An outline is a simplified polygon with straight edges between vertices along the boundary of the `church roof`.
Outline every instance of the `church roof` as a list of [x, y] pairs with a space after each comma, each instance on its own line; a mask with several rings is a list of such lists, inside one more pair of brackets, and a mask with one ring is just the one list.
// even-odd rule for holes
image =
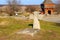
[[43, 4], [55, 4], [50, 0], [44, 0]]

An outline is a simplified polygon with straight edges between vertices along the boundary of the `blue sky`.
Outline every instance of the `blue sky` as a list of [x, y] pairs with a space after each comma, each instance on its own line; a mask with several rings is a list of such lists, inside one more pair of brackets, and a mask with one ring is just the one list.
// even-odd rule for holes
[[[26, 5], [37, 5], [41, 4], [44, 0], [21, 0], [21, 4]], [[7, 4], [7, 0], [0, 0], [0, 4]], [[53, 0], [54, 3], [56, 3], [60, 2], [59, 0]]]

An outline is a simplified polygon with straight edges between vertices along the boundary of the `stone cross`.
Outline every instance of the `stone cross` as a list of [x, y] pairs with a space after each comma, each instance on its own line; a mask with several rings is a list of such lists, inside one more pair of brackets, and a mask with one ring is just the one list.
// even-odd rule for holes
[[33, 29], [37, 29], [40, 30], [40, 24], [38, 20], [38, 16], [39, 12], [35, 11], [34, 14], [33, 22], [34, 20], [33, 25]]

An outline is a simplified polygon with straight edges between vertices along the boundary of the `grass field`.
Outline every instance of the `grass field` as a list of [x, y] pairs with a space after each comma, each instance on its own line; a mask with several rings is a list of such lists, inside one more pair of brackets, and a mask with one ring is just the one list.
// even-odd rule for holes
[[32, 37], [29, 35], [23, 35], [15, 34], [17, 31], [23, 29], [27, 28], [31, 28], [33, 27], [28, 25], [33, 23], [33, 21], [31, 20], [18, 20], [13, 18], [7, 17], [9, 18], [0, 18], [0, 40], [60, 40], [60, 24], [59, 23], [55, 23], [43, 21], [40, 21], [41, 28], [40, 32], [39, 32], [33, 37]]

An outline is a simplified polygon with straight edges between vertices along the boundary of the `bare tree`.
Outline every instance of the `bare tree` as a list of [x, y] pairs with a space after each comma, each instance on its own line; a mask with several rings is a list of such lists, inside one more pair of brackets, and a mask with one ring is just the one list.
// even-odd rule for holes
[[56, 10], [58, 13], [59, 15], [60, 13], [60, 4], [56, 4]]
[[10, 16], [15, 15], [15, 11], [18, 11], [19, 10], [18, 6], [20, 5], [20, 0], [19, 1], [17, 0], [7, 0], [8, 6], [8, 14], [9, 12]]
[[36, 10], [36, 7], [32, 6], [27, 6], [26, 11], [31, 13]]

